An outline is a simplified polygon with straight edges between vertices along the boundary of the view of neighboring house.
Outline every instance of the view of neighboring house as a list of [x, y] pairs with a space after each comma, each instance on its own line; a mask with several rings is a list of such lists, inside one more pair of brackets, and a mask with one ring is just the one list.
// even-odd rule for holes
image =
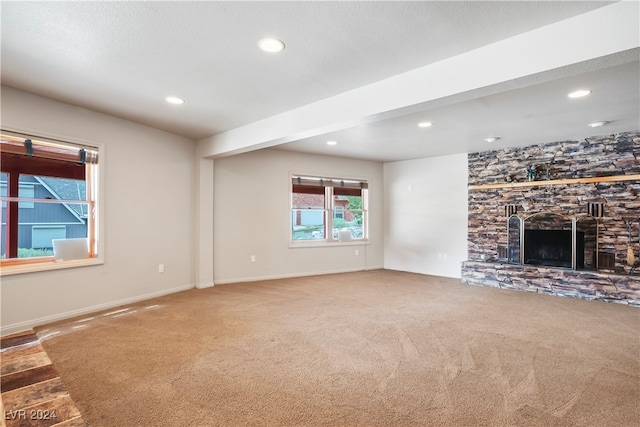
[[[316, 239], [320, 239], [324, 238], [323, 229], [324, 206], [325, 196], [318, 194], [292, 193], [292, 205], [294, 208], [292, 214], [292, 224], [294, 231], [293, 240]], [[361, 219], [362, 213], [362, 204], [360, 196], [335, 196], [333, 203], [334, 207], [332, 224], [334, 237], [337, 237], [338, 230], [347, 228], [351, 230], [352, 237], [358, 238], [362, 237], [362, 223]]]
[[[19, 257], [52, 255], [52, 239], [87, 237], [87, 227], [88, 207], [86, 203], [86, 189], [85, 182], [81, 180], [36, 176], [21, 175], [19, 185], [19, 197], [51, 200], [51, 203], [20, 202], [19, 207], [19, 220], [18, 237]], [[6, 202], [2, 202], [2, 234], [1, 251], [3, 258], [5, 253], [6, 219]], [[0, 174], [0, 195], [7, 196], [7, 179], [6, 174]], [[74, 200], [82, 201], [80, 203], [68, 203]]]

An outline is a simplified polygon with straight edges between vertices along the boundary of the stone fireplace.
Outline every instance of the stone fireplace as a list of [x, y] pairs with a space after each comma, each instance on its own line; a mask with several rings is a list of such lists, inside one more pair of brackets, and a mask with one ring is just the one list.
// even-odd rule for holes
[[640, 267], [629, 264], [629, 252], [640, 258], [640, 245], [638, 233], [640, 222], [640, 132], [636, 131], [601, 137], [469, 154], [469, 211], [468, 260], [462, 265], [462, 282], [468, 284], [499, 287], [603, 301], [610, 301], [640, 306]]

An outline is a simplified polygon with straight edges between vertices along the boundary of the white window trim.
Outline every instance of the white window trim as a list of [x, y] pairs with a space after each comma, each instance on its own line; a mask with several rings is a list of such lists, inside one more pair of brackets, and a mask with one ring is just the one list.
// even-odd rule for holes
[[301, 240], [291, 241], [288, 247], [292, 249], [299, 248], [309, 248], [332, 247], [355, 246], [367, 246], [371, 244], [368, 240], [360, 239], [358, 240], [353, 240], [349, 242], [342, 242], [335, 240], [329, 242], [325, 240]]
[[365, 225], [362, 238], [354, 238], [350, 241], [346, 242], [333, 238], [333, 223], [335, 210], [331, 208], [333, 201], [333, 192], [331, 187], [325, 187], [325, 220], [327, 229], [325, 239], [294, 240], [292, 235], [293, 225], [293, 205], [291, 185], [293, 177], [302, 176], [330, 179], [341, 179], [353, 181], [359, 181], [369, 183], [370, 179], [341, 177], [339, 178], [331, 177], [315, 174], [297, 174], [291, 173], [288, 180], [289, 206], [289, 234], [288, 238], [289, 242], [289, 248], [308, 248], [331, 247], [354, 246], [363, 246], [370, 245], [368, 231], [369, 226], [368, 209], [363, 209], [368, 206], [368, 189], [362, 193], [363, 202], [363, 208], [361, 210], [365, 216]]
[[104, 264], [104, 259], [98, 257], [85, 260], [55, 261], [6, 266], [0, 269], [0, 277], [29, 273], [33, 273], [79, 267], [85, 267]]
[[0, 277], [23, 274], [65, 269], [70, 268], [85, 267], [105, 264], [105, 243], [104, 239], [105, 233], [105, 218], [104, 203], [101, 198], [105, 194], [105, 160], [107, 157], [107, 151], [104, 143], [101, 143], [71, 136], [44, 132], [38, 129], [16, 128], [10, 126], [2, 125], [3, 130], [20, 134], [33, 135], [37, 135], [41, 138], [62, 141], [83, 146], [88, 146], [97, 149], [99, 158], [99, 163], [97, 167], [97, 188], [93, 189], [97, 193], [95, 207], [98, 217], [98, 221], [95, 228], [97, 247], [97, 257], [84, 260], [54, 261], [2, 266], [0, 269]]

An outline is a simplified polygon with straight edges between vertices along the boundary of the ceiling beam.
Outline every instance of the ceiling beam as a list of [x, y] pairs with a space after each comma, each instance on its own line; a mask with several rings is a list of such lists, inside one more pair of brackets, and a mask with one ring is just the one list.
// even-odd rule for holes
[[619, 2], [431, 64], [303, 106], [198, 141], [198, 153], [200, 157], [217, 158], [274, 146], [413, 112], [435, 104], [443, 105], [506, 91], [537, 83], [636, 60], [640, 48], [638, 2]]

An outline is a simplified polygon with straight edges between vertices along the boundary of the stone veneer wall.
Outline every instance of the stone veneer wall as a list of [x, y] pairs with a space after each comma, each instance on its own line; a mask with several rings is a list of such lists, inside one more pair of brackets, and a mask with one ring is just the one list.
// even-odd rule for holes
[[[640, 181], [623, 181], [579, 184], [545, 185], [488, 189], [469, 189], [468, 255], [470, 261], [494, 260], [498, 258], [499, 247], [507, 247], [507, 217], [505, 213], [505, 206], [516, 205], [519, 216], [527, 216], [537, 212], [551, 212], [574, 217], [586, 216], [588, 203], [604, 203], [604, 216], [598, 219], [598, 251], [615, 254], [614, 275], [628, 274], [632, 268], [627, 265], [628, 233], [628, 221], [633, 221], [632, 245], [636, 258], [640, 258], [640, 248], [638, 232], [640, 217]], [[468, 180], [470, 186], [503, 183], [507, 180], [527, 181], [527, 168], [533, 166], [540, 173], [536, 180], [550, 180], [640, 174], [640, 130], [576, 141], [556, 142], [525, 147], [473, 153], [468, 154], [469, 173]], [[473, 261], [463, 264], [463, 283], [482, 284], [478, 276], [480, 269]], [[640, 300], [640, 280], [633, 280], [639, 276], [633, 276], [624, 298]], [[582, 297], [587, 294], [578, 292], [581, 274], [588, 283], [587, 272], [570, 273], [572, 286], [577, 288], [575, 296]], [[564, 275], [557, 274], [553, 280], [565, 280]], [[510, 275], [519, 275], [510, 269]], [[521, 272], [525, 270], [522, 266], [518, 266]]]

